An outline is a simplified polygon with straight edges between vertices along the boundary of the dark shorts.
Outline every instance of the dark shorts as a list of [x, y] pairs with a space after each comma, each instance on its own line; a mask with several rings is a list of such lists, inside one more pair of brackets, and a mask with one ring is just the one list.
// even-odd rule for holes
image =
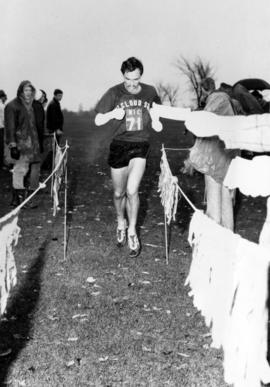
[[116, 140], [113, 140], [110, 146], [110, 151], [108, 159], [108, 163], [110, 167], [115, 168], [122, 168], [128, 166], [131, 159], [136, 158], [147, 158], [149, 153], [150, 146], [148, 142], [132, 142]]

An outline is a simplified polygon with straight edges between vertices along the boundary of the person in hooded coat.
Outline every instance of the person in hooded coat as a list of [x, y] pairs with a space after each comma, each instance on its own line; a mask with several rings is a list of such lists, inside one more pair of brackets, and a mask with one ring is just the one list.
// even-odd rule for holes
[[[204, 174], [206, 191], [206, 200], [207, 204], [206, 213], [209, 217], [224, 227], [234, 231], [234, 211], [233, 207], [234, 193], [222, 184], [232, 159], [238, 155], [240, 151], [226, 149], [224, 142], [220, 140], [218, 136], [211, 137], [197, 137], [196, 141], [191, 149], [189, 157], [190, 163], [196, 170]], [[215, 81], [211, 78], [207, 78], [201, 81], [202, 92], [205, 99], [205, 105], [204, 110], [218, 115], [227, 116], [231, 116], [235, 115], [234, 107], [228, 93], [220, 90], [216, 90]]]
[[[18, 88], [16, 98], [9, 102], [5, 108], [5, 116], [6, 142], [10, 150], [10, 155], [14, 162], [12, 177], [13, 198], [10, 205], [17, 206], [26, 198], [27, 194], [37, 189], [39, 185], [41, 152], [41, 147], [39, 131], [43, 129], [38, 127], [39, 123], [39, 113], [37, 109], [33, 104], [35, 93], [35, 89], [30, 81], [26, 80], [21, 82]], [[29, 182], [26, 187], [26, 177], [29, 176]]]

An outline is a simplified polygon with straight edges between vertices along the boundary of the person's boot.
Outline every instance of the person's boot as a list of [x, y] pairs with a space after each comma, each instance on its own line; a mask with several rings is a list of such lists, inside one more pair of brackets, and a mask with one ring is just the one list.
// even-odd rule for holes
[[24, 189], [14, 189], [13, 187], [12, 192], [12, 200], [10, 204], [12, 207], [16, 207], [18, 206], [25, 200], [26, 196], [26, 190]]
[[[38, 207], [37, 198], [36, 200], [36, 195], [26, 203], [25, 207], [30, 209], [34, 209]], [[27, 192], [27, 197], [28, 197], [35, 191], [33, 190], [32, 190], [28, 189]]]
[[10, 203], [10, 206], [15, 207], [17, 207], [19, 204], [19, 198], [18, 193], [17, 191], [19, 190], [13, 189], [12, 190], [12, 199]]

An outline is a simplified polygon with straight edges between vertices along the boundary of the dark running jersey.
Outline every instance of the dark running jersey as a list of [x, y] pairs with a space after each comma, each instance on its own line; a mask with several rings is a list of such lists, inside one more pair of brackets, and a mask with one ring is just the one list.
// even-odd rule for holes
[[154, 87], [146, 84], [140, 83], [141, 87], [141, 91], [137, 94], [132, 94], [127, 91], [123, 82], [109, 89], [97, 104], [95, 109], [96, 113], [106, 113], [117, 107], [125, 109], [125, 117], [121, 120], [113, 119], [110, 123], [114, 131], [113, 138], [118, 140], [135, 142], [148, 141], [150, 135], [151, 125], [151, 118], [149, 112], [153, 102], [160, 103], [160, 99]]

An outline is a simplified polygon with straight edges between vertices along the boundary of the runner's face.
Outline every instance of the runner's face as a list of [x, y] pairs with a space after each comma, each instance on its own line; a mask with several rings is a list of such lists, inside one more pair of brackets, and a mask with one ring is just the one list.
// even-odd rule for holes
[[139, 69], [135, 69], [135, 70], [130, 72], [126, 71], [124, 74], [124, 85], [125, 87], [130, 93], [135, 94], [139, 92], [141, 88], [140, 85], [141, 74]]

